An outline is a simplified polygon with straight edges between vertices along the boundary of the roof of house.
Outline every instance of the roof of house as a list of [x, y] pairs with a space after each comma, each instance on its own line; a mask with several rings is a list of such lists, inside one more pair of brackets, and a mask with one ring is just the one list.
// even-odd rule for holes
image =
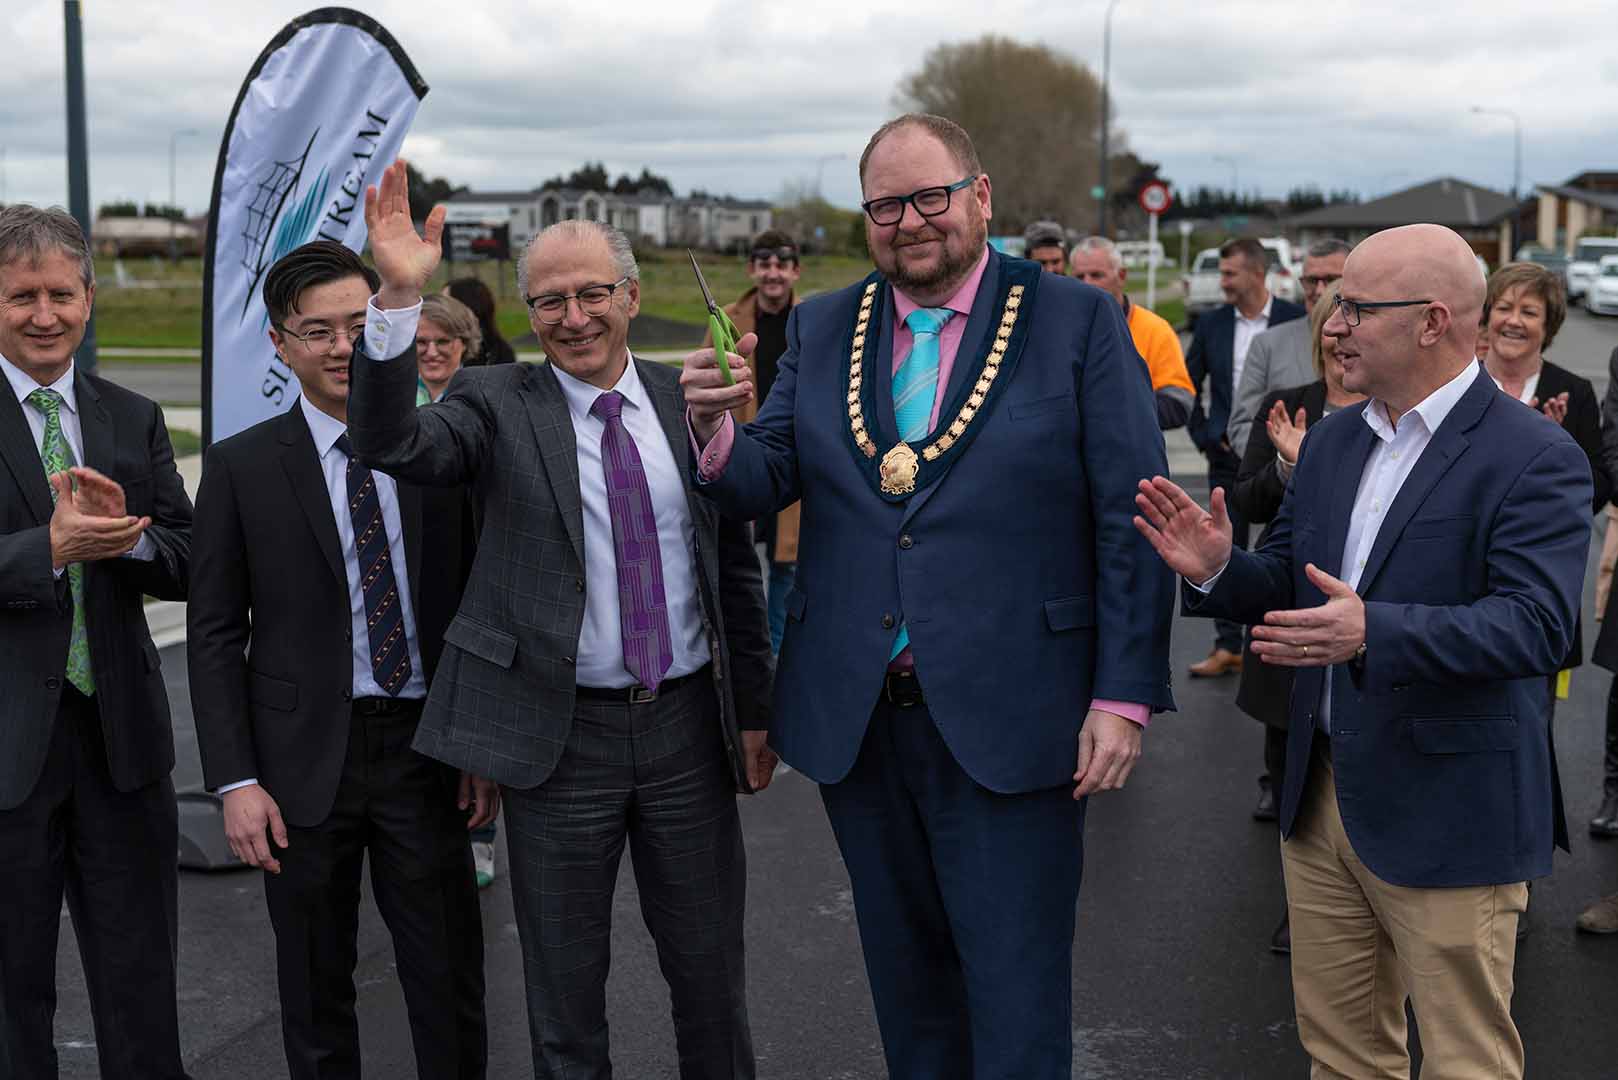
[[1301, 228], [1382, 228], [1415, 223], [1432, 223], [1455, 228], [1471, 228], [1491, 226], [1515, 213], [1518, 203], [1509, 195], [1451, 177], [1443, 177], [1364, 203], [1331, 205], [1293, 218], [1293, 226]]
[[1564, 186], [1538, 185], [1537, 190], [1542, 193], [1547, 193], [1561, 198], [1579, 201], [1594, 205], [1606, 210], [1618, 212], [1618, 193], [1592, 191], [1576, 187]]

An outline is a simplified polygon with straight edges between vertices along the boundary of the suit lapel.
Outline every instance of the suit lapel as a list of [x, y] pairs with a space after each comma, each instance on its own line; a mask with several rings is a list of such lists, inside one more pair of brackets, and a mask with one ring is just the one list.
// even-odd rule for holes
[[566, 399], [553, 371], [546, 365], [532, 365], [520, 391], [537, 440], [537, 449], [547, 474], [570, 541], [580, 565], [584, 565], [583, 516], [576, 436]]
[[[676, 464], [688, 461], [691, 455], [690, 440], [685, 417], [685, 404], [678, 383], [669, 381], [662, 372], [655, 370], [652, 363], [632, 358], [637, 367], [641, 382], [653, 404]], [[699, 536], [702, 532], [701, 524], [707, 521], [711, 504], [698, 498], [693, 482], [691, 468], [676, 468], [682, 480], [692, 521], [699, 526]]]
[[[873, 381], [873, 404], [877, 411], [877, 423], [872, 433], [878, 444], [878, 454], [885, 452], [893, 444], [881, 445], [885, 440], [898, 438], [898, 428], [892, 400], [892, 382], [894, 370], [895, 326], [895, 293], [891, 285], [885, 282], [878, 287], [885, 299], [878, 322], [875, 350], [868, 365]], [[840, 368], [847, 368], [848, 356], [840, 356], [837, 361]], [[854, 320], [850, 314], [850, 326]]]
[[998, 314], [994, 309], [994, 302], [997, 297], [1003, 271], [1003, 258], [992, 250], [955, 356], [948, 383], [940, 400], [950, 403], [970, 373], [975, 381], [972, 359], [985, 351], [984, 340]]
[[1234, 366], [1234, 337], [1236, 310], [1233, 305], [1228, 305], [1223, 309], [1224, 314], [1217, 325], [1211, 354], [1212, 358], [1219, 366], [1219, 373], [1226, 382], [1233, 382]]
[[0, 379], [0, 457], [4, 458], [28, 506], [39, 524], [49, 521], [53, 512], [53, 504], [39, 448], [32, 440], [32, 431], [21, 403], [16, 400], [8, 382]]
[[1467, 434], [1499, 391], [1486, 372], [1479, 370], [1473, 383], [1441, 424], [1397, 494], [1380, 528], [1356, 590], [1363, 596], [1367, 594], [1388, 557], [1391, 549], [1415, 512], [1425, 501], [1428, 494], [1470, 445]]
[[75, 393], [85, 457], [84, 464], [109, 476], [114, 473], [116, 432], [110, 415], [98, 391], [82, 372], [75, 371]]
[[300, 406], [295, 405], [282, 415], [280, 439], [283, 446], [281, 459], [296, 499], [303, 511], [331, 572], [346, 596], [348, 585], [335, 519], [318, 452]]

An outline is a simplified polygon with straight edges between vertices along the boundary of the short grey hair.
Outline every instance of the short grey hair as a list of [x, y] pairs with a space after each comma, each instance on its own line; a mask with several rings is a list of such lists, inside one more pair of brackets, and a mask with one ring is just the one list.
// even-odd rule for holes
[[0, 208], [0, 269], [20, 260], [34, 265], [42, 258], [54, 253], [63, 253], [79, 262], [81, 278], [87, 289], [94, 284], [94, 266], [89, 242], [77, 220], [59, 206], [43, 208], [21, 203]]
[[639, 272], [631, 241], [625, 233], [610, 224], [584, 219], [568, 219], [548, 226], [532, 237], [516, 267], [518, 294], [526, 300], [528, 296], [528, 269], [531, 258], [548, 240], [561, 239], [584, 241], [597, 238], [606, 244], [618, 277], [638, 282]]
[[454, 338], [461, 340], [465, 346], [464, 363], [479, 357], [482, 346], [482, 331], [475, 314], [462, 302], [450, 296], [442, 294], [430, 294], [423, 297], [420, 319], [432, 321]]
[[1101, 252], [1107, 255], [1110, 263], [1115, 270], [1123, 267], [1123, 261], [1114, 242], [1106, 237], [1097, 235], [1083, 237], [1072, 249], [1075, 255], [1080, 251]]
[[1351, 253], [1352, 245], [1341, 239], [1333, 237], [1329, 237], [1314, 241], [1306, 250], [1306, 257], [1319, 258]]

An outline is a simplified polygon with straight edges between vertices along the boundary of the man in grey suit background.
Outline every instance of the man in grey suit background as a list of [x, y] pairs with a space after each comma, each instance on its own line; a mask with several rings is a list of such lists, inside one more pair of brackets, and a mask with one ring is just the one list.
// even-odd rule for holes
[[[1231, 447], [1239, 457], [1245, 452], [1253, 423], [1263, 420], [1279, 392], [1317, 380], [1309, 331], [1310, 320], [1306, 317], [1282, 323], [1255, 336], [1250, 346], [1240, 382], [1235, 393], [1227, 431]], [[1340, 279], [1352, 245], [1333, 237], [1314, 242], [1306, 251], [1301, 278], [1304, 310], [1311, 311], [1320, 296]]]
[[743, 940], [745, 858], [734, 793], [765, 788], [776, 764], [765, 742], [773, 670], [759, 567], [748, 524], [727, 520], [693, 490], [679, 371], [630, 356], [628, 326], [639, 310], [639, 274], [627, 237], [600, 222], [566, 221], [540, 232], [518, 265], [518, 282], [549, 363], [462, 369], [441, 401], [416, 409], [414, 336], [422, 289], [439, 262], [443, 209], [429, 215], [423, 238], [411, 222], [402, 160], [366, 196], [366, 221], [382, 288], [368, 306], [363, 356], [354, 357], [348, 418], [353, 447], [366, 463], [412, 483], [469, 485], [481, 519], [479, 545], [459, 611], [452, 621], [414, 746], [428, 755], [501, 782], [507, 818], [514, 903], [523, 950], [536, 1078], [609, 1077], [605, 997], [613, 890], [627, 840], [647, 920], [671, 994], [682, 1078], [752, 1078], [754, 1062], [746, 1009]]
[[175, 760], [168, 697], [143, 610], [144, 595], [183, 601], [187, 593], [192, 509], [177, 470], [162, 413], [155, 403], [76, 368], [74, 360], [94, 303], [94, 275], [89, 245], [77, 222], [64, 211], [17, 204], [0, 210], [0, 558], [0, 878], [0, 1077], [45, 1078], [58, 1075], [53, 1031], [58, 943], [64, 897], [76, 931], [94, 1022], [100, 1075], [110, 1080], [183, 1078], [177, 1027], [177, 810], [170, 776]]

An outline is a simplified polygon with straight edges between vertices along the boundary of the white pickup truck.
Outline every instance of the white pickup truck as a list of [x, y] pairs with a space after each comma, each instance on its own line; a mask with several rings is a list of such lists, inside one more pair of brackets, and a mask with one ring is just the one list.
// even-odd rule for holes
[[1618, 254], [1618, 237], [1587, 237], [1578, 241], [1566, 271], [1568, 296], [1576, 301], [1584, 297], [1590, 286], [1600, 272], [1600, 263], [1603, 256]]
[[[1189, 320], [1226, 303], [1219, 281], [1219, 252], [1215, 247], [1198, 252], [1184, 281], [1186, 314]], [[1300, 302], [1301, 293], [1297, 277], [1292, 273], [1290, 244], [1285, 238], [1261, 238], [1260, 242], [1265, 248], [1269, 258], [1266, 286], [1271, 294], [1292, 302]]]

